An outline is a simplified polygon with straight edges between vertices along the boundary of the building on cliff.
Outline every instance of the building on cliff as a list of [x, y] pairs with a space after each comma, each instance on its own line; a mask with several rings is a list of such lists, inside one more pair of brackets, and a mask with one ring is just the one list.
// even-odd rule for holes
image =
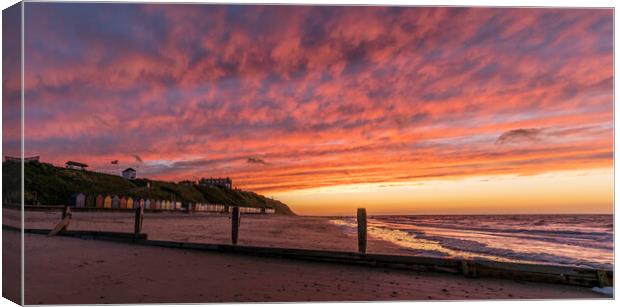
[[124, 179], [132, 180], [136, 179], [137, 173], [135, 169], [132, 168], [128, 168], [122, 171], [122, 177], [126, 178]]
[[205, 187], [217, 187], [227, 189], [232, 189], [232, 181], [230, 178], [226, 177], [227, 178], [203, 178], [199, 180], [199, 185]]
[[72, 161], [67, 161], [65, 164], [67, 169], [68, 168], [70, 169], [85, 170], [88, 166], [88, 165], [83, 163]]

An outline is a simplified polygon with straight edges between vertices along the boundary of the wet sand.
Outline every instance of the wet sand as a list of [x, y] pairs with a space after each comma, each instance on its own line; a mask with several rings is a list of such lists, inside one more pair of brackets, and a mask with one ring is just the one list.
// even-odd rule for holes
[[[347, 232], [344, 227], [330, 223], [329, 218], [273, 215], [258, 215], [248, 214], [241, 216], [238, 245], [240, 245], [349, 251], [357, 251], [357, 234], [353, 232]], [[176, 213], [146, 213], [143, 222], [143, 232], [148, 234], [148, 239], [159, 240], [170, 240], [188, 242], [231, 244], [231, 222], [228, 216], [216, 214], [209, 215], [200, 213], [188, 214], [178, 212]], [[71, 230], [87, 230], [133, 232], [134, 222], [134, 213], [92, 212], [72, 212]], [[25, 213], [26, 228], [39, 228], [52, 229], [60, 219], [61, 212], [41, 212], [31, 211]], [[414, 254], [414, 252], [378, 238], [369, 237], [367, 249], [369, 253]]]
[[189, 251], [62, 237], [49, 238], [41, 235], [26, 235], [25, 303], [30, 304], [172, 303], [227, 302], [341, 301], [502, 299], [603, 298], [586, 288], [483, 278], [471, 279], [455, 275], [374, 268], [205, 252]]
[[[606, 298], [588, 288], [484, 278], [471, 279], [456, 275], [396, 270], [218, 253], [182, 250], [62, 237], [49, 238], [41, 235], [26, 235], [25, 242], [26, 287], [25, 304], [175, 303], [226, 302], [342, 301], [403, 300], [523, 299], [576, 298]], [[356, 251], [356, 233], [348, 233], [325, 218], [246, 215], [242, 217], [239, 244], [247, 245]], [[230, 243], [230, 222], [226, 216], [209, 216], [156, 213], [145, 215], [144, 231], [153, 239], [217, 243]], [[69, 229], [124, 231], [131, 231], [134, 227], [132, 214], [75, 212]], [[60, 217], [60, 212], [26, 212], [26, 228], [52, 228]], [[405, 249], [380, 239], [369, 238], [369, 252], [411, 253]], [[19, 233], [6, 231], [5, 236], [19, 237]]]

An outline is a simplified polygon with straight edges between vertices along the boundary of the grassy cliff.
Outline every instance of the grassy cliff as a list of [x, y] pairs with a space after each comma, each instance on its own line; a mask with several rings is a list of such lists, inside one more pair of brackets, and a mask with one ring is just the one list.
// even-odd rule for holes
[[[221, 189], [217, 188], [206, 188], [191, 184], [184, 184], [146, 179], [139, 179], [131, 181], [118, 176], [88, 171], [75, 170], [58, 167], [45, 163], [34, 162], [25, 164], [24, 172], [25, 178], [25, 203], [30, 204], [38, 202], [44, 205], [64, 205], [72, 195], [80, 192], [93, 195], [100, 194], [114, 194], [135, 197], [168, 200], [174, 200], [184, 202], [216, 203], [219, 204], [274, 208], [278, 214], [294, 214], [287, 205], [279, 201], [270, 199], [250, 191]], [[9, 162], [3, 162], [3, 203], [19, 203], [19, 189], [20, 167], [19, 163]]]

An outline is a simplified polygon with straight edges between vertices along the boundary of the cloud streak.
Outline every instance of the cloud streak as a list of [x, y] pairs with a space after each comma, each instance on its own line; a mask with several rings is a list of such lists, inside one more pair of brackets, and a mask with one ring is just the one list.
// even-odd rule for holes
[[498, 138], [496, 142], [498, 144], [504, 144], [530, 142], [536, 142], [541, 141], [542, 130], [534, 128], [527, 129], [519, 128], [521, 129], [516, 129], [505, 132], [501, 134]]
[[265, 165], [269, 164], [262, 159], [254, 157], [251, 157], [247, 159], [247, 163], [250, 164], [255, 164]]

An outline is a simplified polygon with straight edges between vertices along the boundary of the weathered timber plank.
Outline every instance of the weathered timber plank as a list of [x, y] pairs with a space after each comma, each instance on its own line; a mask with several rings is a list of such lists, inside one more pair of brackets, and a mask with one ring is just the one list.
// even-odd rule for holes
[[47, 235], [51, 237], [56, 235], [68, 226], [71, 220], [71, 216], [70, 215], [65, 217], [47, 234]]

